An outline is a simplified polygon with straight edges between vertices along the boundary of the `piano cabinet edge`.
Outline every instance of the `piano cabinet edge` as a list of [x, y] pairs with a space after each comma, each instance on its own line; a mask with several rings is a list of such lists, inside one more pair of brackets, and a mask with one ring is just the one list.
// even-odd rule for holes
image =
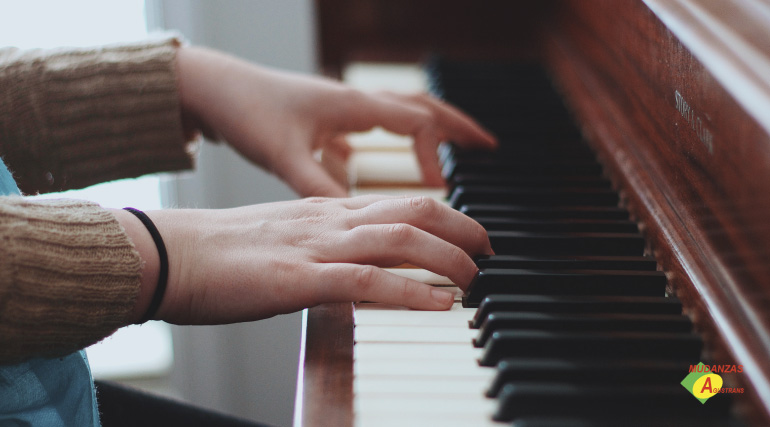
[[353, 303], [328, 303], [307, 309], [306, 329], [303, 333], [304, 360], [300, 360], [301, 367], [298, 381], [301, 387], [302, 401], [298, 400], [295, 415], [302, 418], [294, 421], [294, 426], [326, 426], [353, 427]]
[[[606, 32], [571, 37], [569, 31], [592, 31], [580, 17], [580, 13], [569, 13], [569, 22], [557, 21], [545, 40], [544, 55], [546, 63], [589, 142], [598, 153], [608, 175], [623, 196], [624, 202], [640, 224], [649, 246], [669, 280], [670, 291], [680, 298], [706, 343], [706, 356], [718, 364], [745, 364], [748, 370], [741, 374], [723, 374], [727, 386], [744, 388], [745, 394], [734, 394], [737, 414], [750, 425], [770, 425], [770, 350], [761, 344], [768, 335], [767, 324], [760, 321], [749, 322], [760, 313], [743, 311], [757, 309], [740, 305], [741, 301], [757, 302], [735, 277], [720, 272], [709, 259], [710, 254], [693, 236], [693, 224], [664, 193], [673, 183], [663, 181], [665, 162], [658, 163], [638, 135], [653, 136], [661, 129], [650, 131], [641, 127], [653, 125], [667, 112], [665, 103], [659, 105], [661, 111], [626, 111], [638, 106], [638, 92], [651, 88], [655, 81], [645, 82], [650, 86], [618, 85], [625, 77], [622, 66], [612, 62], [601, 50], [600, 44], [608, 40]], [[650, 32], [640, 37], [646, 41], [676, 40], [656, 17], [637, 4], [626, 18], [637, 21], [637, 26]], [[701, 65], [681, 46], [680, 66], [704, 70]], [[625, 60], [630, 62], [647, 53], [637, 46], [626, 46]], [[693, 73], [690, 85], [697, 88], [708, 71]], [[609, 37], [618, 43], [630, 42], [620, 37]], [[731, 117], [738, 119], [743, 112], [736, 110]], [[611, 20], [623, 19], [614, 13]], [[600, 5], [591, 10], [605, 10]], [[611, 6], [608, 13], [617, 12]]]

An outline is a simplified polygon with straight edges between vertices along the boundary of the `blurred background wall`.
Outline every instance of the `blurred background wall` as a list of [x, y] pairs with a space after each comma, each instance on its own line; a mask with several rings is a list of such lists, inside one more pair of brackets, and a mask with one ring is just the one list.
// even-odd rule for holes
[[[174, 363], [170, 378], [171, 386], [183, 399], [203, 406], [220, 410], [279, 426], [291, 426], [298, 362], [301, 314], [296, 313], [251, 323], [209, 327], [173, 327]], [[147, 0], [148, 29], [174, 29], [180, 31], [191, 43], [215, 48], [264, 65], [311, 73], [316, 71], [314, 18], [311, 0]], [[296, 198], [294, 193], [274, 177], [247, 163], [226, 145], [203, 144], [195, 172], [166, 180], [162, 188], [162, 198], [164, 206], [220, 208]]]

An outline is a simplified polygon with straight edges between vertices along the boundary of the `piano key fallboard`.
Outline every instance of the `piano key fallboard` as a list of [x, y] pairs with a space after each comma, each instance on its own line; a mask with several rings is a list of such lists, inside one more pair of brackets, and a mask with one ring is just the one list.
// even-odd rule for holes
[[519, 426], [733, 425], [726, 395], [702, 405], [680, 384], [691, 366], [703, 360], [703, 345], [677, 300], [666, 295], [666, 276], [656, 269], [656, 261], [645, 252], [644, 239], [586, 145], [542, 70], [525, 64], [453, 63], [438, 60], [428, 68], [437, 94], [473, 115], [500, 138], [501, 146], [495, 153], [466, 151], [449, 145], [440, 153], [450, 188], [449, 204], [479, 221], [487, 230], [496, 255], [478, 258], [479, 275], [449, 312], [417, 312], [371, 303], [355, 304], [353, 407], [355, 426], [470, 426], [511, 424]]

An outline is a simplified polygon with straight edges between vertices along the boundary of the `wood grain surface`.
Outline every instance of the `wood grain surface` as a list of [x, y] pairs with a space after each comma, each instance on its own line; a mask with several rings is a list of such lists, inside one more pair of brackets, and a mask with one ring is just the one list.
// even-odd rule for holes
[[[564, 2], [551, 26], [548, 62], [586, 134], [643, 227], [651, 249], [669, 278], [673, 293], [680, 297], [706, 339], [710, 355], [718, 363], [743, 364], [744, 373], [726, 379], [745, 388], [746, 394], [735, 396], [740, 408], [755, 425], [770, 425], [770, 252], [770, 137], [755, 115], [767, 115], [770, 111], [751, 111], [706, 68], [655, 15], [641, 3], [611, 1], [573, 2]], [[701, 57], [729, 57], [726, 44], [702, 42]], [[680, 23], [683, 29], [698, 28], [702, 38], [715, 39], [720, 37], [690, 15], [691, 21]], [[731, 78], [749, 82], [759, 77], [738, 66]], [[768, 59], [766, 51], [755, 50], [757, 64]], [[768, 26], [763, 37], [770, 38]]]
[[296, 401], [302, 407], [294, 413], [301, 419], [295, 419], [295, 425], [349, 427], [353, 426], [353, 305], [349, 303], [329, 303], [308, 309], [304, 355], [305, 359], [301, 362], [300, 379], [303, 399]]

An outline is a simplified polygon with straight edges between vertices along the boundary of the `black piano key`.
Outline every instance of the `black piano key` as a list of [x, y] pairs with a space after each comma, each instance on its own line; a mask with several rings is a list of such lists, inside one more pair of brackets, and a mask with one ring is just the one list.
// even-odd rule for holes
[[539, 232], [490, 231], [488, 233], [492, 249], [498, 254], [512, 255], [516, 254], [529, 255], [643, 255], [645, 242], [640, 233], [608, 233], [574, 232], [553, 233]]
[[[580, 133], [543, 70], [536, 66], [459, 63], [434, 60], [430, 68], [438, 78], [435, 85], [445, 98], [476, 117], [496, 134], [502, 144], [495, 152], [465, 149], [450, 145], [440, 153], [450, 189], [480, 187], [506, 189], [471, 195], [457, 195], [453, 205], [481, 223], [494, 236], [497, 255], [476, 260], [480, 269], [582, 270], [586, 269], [655, 271], [655, 261], [643, 256], [643, 242], [626, 257], [614, 251], [601, 256], [567, 254], [609, 250], [611, 243], [600, 249], [555, 236], [566, 233], [639, 233], [614, 197], [612, 206], [596, 208], [594, 201], [570, 195], [555, 203], [555, 191], [566, 188], [611, 190], [592, 151], [581, 141]], [[557, 353], [569, 342], [570, 357], [555, 365], [553, 358], [507, 359], [499, 363], [498, 378], [492, 387], [505, 388], [499, 413], [513, 410], [515, 414], [501, 417], [519, 427], [686, 426], [720, 425], [728, 419], [721, 414], [704, 419], [702, 405], [678, 384], [687, 372], [687, 364], [664, 360], [629, 360], [624, 354], [642, 346], [635, 354], [644, 354], [650, 347], [621, 334], [608, 337], [606, 330], [663, 330], [669, 336], [689, 331], [690, 324], [681, 314], [681, 305], [675, 298], [651, 297], [508, 295], [491, 295], [483, 299], [472, 323], [479, 327], [486, 320], [480, 333], [543, 330], [591, 333], [593, 339], [560, 340], [561, 347], [532, 342], [512, 347], [526, 354], [539, 346]], [[581, 348], [606, 346], [616, 359], [597, 358], [583, 354], [594, 350]], [[590, 164], [590, 173], [573, 174], [566, 167], [582, 167]], [[663, 351], [675, 351], [676, 342]], [[658, 341], [644, 341], [648, 344], [663, 345]], [[500, 197], [486, 199], [490, 192]], [[665, 313], [659, 315], [632, 313]], [[659, 321], [646, 323], [652, 317]], [[497, 313], [497, 309], [513, 311]], [[583, 174], [587, 180], [576, 179]]]
[[504, 140], [498, 139], [498, 145], [493, 151], [474, 148], [460, 148], [452, 144], [445, 152], [442, 160], [460, 160], [471, 161], [495, 159], [499, 161], [508, 161], [515, 164], [523, 159], [537, 159], [548, 162], [556, 161], [561, 162], [568, 161], [591, 162], [596, 161], [596, 156], [579, 138], [573, 139], [558, 139], [544, 140], [535, 138], [530, 140], [524, 139]]
[[480, 304], [468, 305], [464, 303], [464, 307], [478, 307], [473, 318], [469, 323], [472, 328], [479, 328], [488, 315], [493, 312], [505, 311], [516, 312], [571, 313], [629, 313], [652, 314], [682, 314], [682, 306], [676, 297], [636, 297], [614, 296], [560, 296], [538, 295], [503, 295], [497, 294], [485, 297]]
[[458, 174], [454, 176], [453, 180], [449, 182], [450, 190], [450, 195], [456, 186], [476, 186], [514, 188], [528, 188], [532, 189], [541, 188], [557, 188], [567, 186], [571, 188], [580, 188], [611, 189], [611, 183], [606, 179], [594, 176], [580, 175], [566, 177], [532, 176], [519, 177], [502, 174], [488, 174], [478, 173], [476, 174]]
[[617, 206], [619, 201], [617, 193], [611, 189], [581, 188], [517, 188], [470, 186], [456, 186], [449, 198], [449, 205], [456, 209], [464, 205], [485, 203], [518, 204], [542, 206], [562, 206], [566, 205], [577, 206]]
[[470, 304], [480, 303], [484, 297], [493, 294], [546, 295], [576, 295], [641, 296], [665, 296], [666, 277], [663, 272], [655, 271], [605, 270], [544, 270], [522, 269], [485, 269], [479, 271], [463, 296], [463, 300]]
[[[561, 102], [560, 97], [552, 88], [546, 73], [540, 64], [535, 62], [507, 61], [450, 60], [434, 55], [427, 63], [425, 68], [432, 82], [450, 88], [475, 88], [486, 84], [491, 88], [504, 87], [523, 88], [534, 88], [542, 92], [545, 97], [551, 96]], [[542, 101], [535, 98], [535, 102]]]
[[495, 217], [525, 219], [593, 219], [626, 220], [630, 217], [626, 209], [615, 206], [594, 207], [590, 206], [527, 206], [516, 204], [470, 204], [459, 207], [459, 211], [474, 219], [480, 217]]
[[479, 334], [473, 341], [474, 346], [483, 347], [494, 332], [504, 330], [535, 330], [561, 332], [578, 331], [586, 332], [595, 331], [658, 332], [667, 332], [686, 333], [692, 331], [692, 325], [688, 317], [684, 315], [615, 314], [604, 313], [600, 314], [587, 313], [571, 314], [519, 312], [491, 312], [479, 329]]
[[575, 219], [550, 220], [518, 219], [478, 217], [474, 219], [488, 231], [521, 231], [544, 232], [594, 232], [617, 233], [638, 233], [639, 229], [635, 222], [626, 220], [597, 220]]
[[442, 164], [448, 161], [461, 159], [466, 160], [481, 160], [496, 159], [500, 161], [508, 160], [514, 163], [519, 162], [523, 159], [537, 159], [541, 161], [572, 161], [591, 162], [596, 160], [595, 154], [584, 144], [578, 139], [572, 140], [553, 140], [549, 141], [535, 140], [499, 140], [499, 146], [493, 150], [468, 149], [460, 148], [452, 144], [447, 144], [442, 147], [439, 158]]
[[595, 417], [599, 414], [604, 417], [617, 417], [630, 420], [652, 416], [665, 419], [671, 416], [677, 416], [699, 418], [707, 416], [727, 417], [727, 399], [717, 399], [704, 406], [678, 384], [666, 385], [645, 385], [623, 388], [591, 385], [523, 383], [507, 384], [500, 393], [498, 409], [492, 417], [497, 421], [511, 421], [518, 418], [542, 416], [555, 417]]
[[478, 111], [485, 112], [492, 116], [499, 116], [509, 111], [501, 111], [493, 107], [506, 107], [512, 110], [521, 110], [526, 111], [529, 107], [533, 113], [554, 113], [555, 118], [568, 120], [568, 114], [564, 108], [561, 100], [556, 96], [550, 96], [546, 93], [544, 97], [536, 100], [527, 98], [527, 94], [544, 91], [540, 86], [526, 87], [519, 84], [495, 83], [495, 87], [485, 85], [486, 82], [476, 80], [472, 82], [463, 82], [460, 87], [449, 87], [442, 85], [442, 95], [450, 102], [460, 102], [462, 108], [474, 108]]
[[451, 160], [446, 162], [441, 172], [447, 180], [451, 180], [454, 174], [465, 173], [482, 173], [505, 174], [509, 176], [551, 176], [602, 175], [602, 166], [595, 161], [586, 161], [578, 162], [569, 160], [561, 161], [538, 162], [522, 161], [513, 163], [492, 159], [475, 159], [473, 160]]
[[508, 383], [525, 382], [534, 382], [557, 383], [561, 382], [587, 384], [611, 384], [617, 386], [652, 384], [658, 384], [667, 385], [680, 383], [687, 373], [692, 362], [687, 360], [659, 360], [625, 359], [620, 360], [604, 359], [587, 360], [573, 359], [535, 359], [507, 358], [498, 362], [494, 379], [486, 392], [486, 396], [492, 398], [497, 397], [501, 389]]
[[702, 341], [697, 334], [679, 333], [615, 332], [593, 332], [589, 333], [577, 332], [521, 331], [503, 330], [493, 333], [486, 343], [479, 361], [480, 366], [494, 366], [503, 358], [559, 358], [582, 359], [637, 359], [642, 358], [656, 360], [676, 359], [697, 361], [701, 353]]
[[647, 256], [561, 256], [541, 257], [514, 255], [485, 255], [475, 258], [476, 266], [480, 269], [488, 269], [492, 268], [503, 269], [572, 269], [595, 270], [640, 270], [655, 271], [658, 263], [651, 257]]

